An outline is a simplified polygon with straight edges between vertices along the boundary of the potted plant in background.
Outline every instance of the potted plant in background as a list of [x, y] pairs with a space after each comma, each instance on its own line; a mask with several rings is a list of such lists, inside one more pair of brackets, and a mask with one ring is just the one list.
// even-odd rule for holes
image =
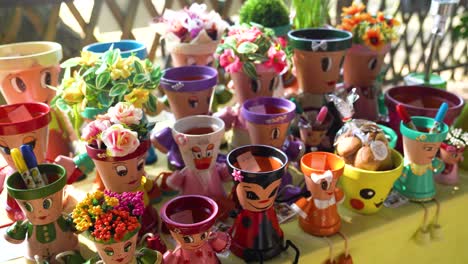
[[349, 90], [356, 86], [360, 99], [355, 105], [356, 118], [370, 119], [368, 120], [378, 120], [378, 97], [381, 92], [375, 84], [375, 82], [381, 70], [386, 53], [390, 50], [391, 42], [397, 40], [397, 26], [401, 23], [394, 18], [386, 17], [380, 11], [376, 17], [365, 11], [365, 5], [353, 3], [351, 6], [343, 8], [342, 16], [342, 23], [338, 26], [339, 28], [353, 33], [353, 44], [346, 54], [343, 67], [344, 73], [344, 82], [347, 89]]
[[289, 13], [288, 9], [283, 0], [247, 0], [242, 6], [239, 12], [239, 23], [255, 23], [272, 29], [277, 37], [286, 36], [291, 27], [289, 19]]
[[291, 5], [291, 11], [293, 19], [293, 28], [298, 29], [313, 28], [322, 27], [325, 25], [329, 18], [328, 10], [329, 6], [329, 0], [292, 0]]
[[442, 143], [440, 149], [440, 156], [442, 160], [445, 164], [445, 169], [439, 174], [435, 176], [435, 180], [439, 183], [443, 184], [452, 185], [459, 183], [458, 163], [463, 160], [463, 154], [465, 150], [466, 146], [468, 142], [468, 133], [459, 128], [450, 128], [449, 132], [446, 139]]

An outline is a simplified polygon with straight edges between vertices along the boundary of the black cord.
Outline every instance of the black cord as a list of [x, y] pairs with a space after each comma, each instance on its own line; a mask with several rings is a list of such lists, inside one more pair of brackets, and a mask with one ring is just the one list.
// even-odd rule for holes
[[285, 203], [290, 202], [294, 200], [296, 200], [303, 197], [307, 198], [311, 196], [311, 193], [307, 190], [303, 192], [302, 192], [291, 197], [290, 197], [283, 199], [276, 199], [275, 202], [280, 203]]
[[297, 264], [299, 260], [300, 254], [300, 252], [296, 245], [291, 241], [290, 240], [286, 240], [285, 245], [282, 249], [284, 250], [284, 251], [288, 249], [290, 245], [293, 248], [296, 253], [293, 263], [293, 264]]

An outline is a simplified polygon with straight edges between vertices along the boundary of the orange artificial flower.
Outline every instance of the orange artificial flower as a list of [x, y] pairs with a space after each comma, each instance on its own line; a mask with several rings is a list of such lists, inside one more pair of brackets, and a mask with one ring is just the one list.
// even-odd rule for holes
[[353, 31], [357, 23], [355, 23], [355, 20], [351, 18], [343, 18], [341, 25], [339, 27], [340, 29], [345, 30], [351, 32]]
[[374, 18], [368, 13], [364, 13], [353, 16], [352, 19], [354, 20], [354, 24], [356, 25], [362, 22], [368, 22], [372, 24], [377, 22], [376, 21], [375, 18]]
[[385, 22], [386, 25], [392, 28], [393, 27], [401, 25], [399, 24], [401, 23], [397, 20], [393, 18], [391, 18], [387, 19], [382, 12], [378, 12], [377, 19], [375, 19], [379, 22]]
[[348, 15], [353, 16], [365, 10], [365, 5], [361, 4], [357, 4], [353, 3], [351, 6], [347, 7], [343, 7], [342, 9], [343, 13], [342, 15], [344, 16]]
[[367, 46], [374, 50], [378, 50], [385, 46], [384, 37], [378, 28], [369, 28], [364, 35], [363, 38], [364, 41]]

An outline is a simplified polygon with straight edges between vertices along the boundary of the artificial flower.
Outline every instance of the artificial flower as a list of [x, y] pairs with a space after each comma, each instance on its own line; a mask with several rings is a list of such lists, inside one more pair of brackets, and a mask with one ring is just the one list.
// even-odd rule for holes
[[108, 120], [97, 119], [92, 121], [89, 124], [83, 128], [82, 135], [82, 139], [87, 142], [90, 143], [96, 140], [98, 136], [99, 135], [105, 130], [111, 126], [111, 122]]
[[220, 65], [229, 73], [233, 73], [238, 72], [242, 70], [242, 64], [240, 61], [239, 57], [235, 55], [233, 51], [229, 49], [230, 50], [225, 50], [223, 54], [219, 57]]
[[124, 96], [124, 100], [127, 102], [132, 103], [134, 107], [138, 108], [142, 108], [142, 107], [148, 100], [149, 91], [145, 89], [141, 88], [135, 88], [128, 94]]
[[101, 137], [102, 142], [106, 145], [106, 151], [109, 156], [116, 157], [122, 157], [127, 155], [135, 151], [138, 147], [140, 143], [138, 137], [138, 133], [124, 127], [120, 124], [115, 124], [110, 127], [102, 132]]
[[95, 53], [87, 51], [82, 51], [79, 63], [79, 65], [92, 66], [98, 61], [99, 57], [99, 55]]
[[367, 46], [374, 50], [379, 50], [383, 47], [385, 46], [384, 37], [378, 28], [369, 28], [364, 35], [363, 38], [364, 41]]
[[278, 74], [283, 72], [287, 65], [286, 60], [285, 61], [286, 56], [285, 52], [277, 47], [271, 46], [268, 51], [268, 58], [270, 59], [263, 64], [267, 67], [274, 68], [275, 70]]
[[84, 97], [84, 95], [78, 84], [73, 84], [72, 86], [64, 90], [63, 89], [62, 96], [63, 100], [67, 103], [71, 104], [78, 103], [82, 101]]
[[108, 116], [110, 117], [110, 121], [116, 124], [123, 124], [128, 126], [135, 125], [139, 124], [143, 116], [143, 112], [140, 108], [136, 108], [133, 104], [126, 102], [119, 102], [108, 110]]
[[363, 4], [359, 4], [353, 3], [351, 6], [347, 7], [343, 7], [342, 10], [343, 13], [341, 14], [344, 16], [354, 16], [354, 15], [359, 13], [365, 10], [366, 6]]

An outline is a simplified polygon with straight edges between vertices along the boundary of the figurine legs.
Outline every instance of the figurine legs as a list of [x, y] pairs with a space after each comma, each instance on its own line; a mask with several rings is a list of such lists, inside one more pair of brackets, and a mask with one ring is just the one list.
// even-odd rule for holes
[[430, 235], [428, 227], [428, 209], [425, 205], [424, 203], [418, 203], [423, 207], [424, 211], [423, 222], [421, 226], [418, 230], [415, 236], [416, 242], [420, 244], [426, 244], [428, 243], [430, 239]]
[[333, 255], [333, 246], [332, 242], [327, 238], [329, 237], [323, 237], [323, 238], [327, 243], [329, 247], [329, 257], [327, 261], [324, 263], [331, 264], [352, 264], [353, 262], [351, 255], [349, 253], [348, 239], [345, 234], [341, 233], [342, 232], [337, 232], [338, 235], [344, 240], [345, 246], [345, 250], [344, 254], [340, 255], [337, 262], [334, 258]]

